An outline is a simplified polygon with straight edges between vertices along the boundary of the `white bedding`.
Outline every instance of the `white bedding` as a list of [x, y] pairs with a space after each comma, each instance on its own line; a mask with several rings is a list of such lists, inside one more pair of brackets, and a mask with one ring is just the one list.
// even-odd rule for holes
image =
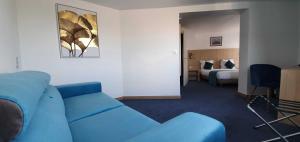
[[209, 72], [211, 71], [220, 70], [217, 74], [217, 79], [238, 79], [239, 75], [239, 70], [237, 69], [218, 69], [208, 70], [202, 69], [201, 71], [201, 75], [208, 77], [209, 76]]

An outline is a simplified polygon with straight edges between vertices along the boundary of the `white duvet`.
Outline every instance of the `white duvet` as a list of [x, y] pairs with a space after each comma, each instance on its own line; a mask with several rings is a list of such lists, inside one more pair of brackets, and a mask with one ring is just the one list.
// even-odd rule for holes
[[237, 69], [216, 69], [208, 70], [202, 69], [201, 71], [201, 75], [208, 77], [209, 76], [209, 72], [212, 71], [219, 70], [219, 72], [217, 74], [217, 79], [238, 79], [239, 77], [239, 70]]

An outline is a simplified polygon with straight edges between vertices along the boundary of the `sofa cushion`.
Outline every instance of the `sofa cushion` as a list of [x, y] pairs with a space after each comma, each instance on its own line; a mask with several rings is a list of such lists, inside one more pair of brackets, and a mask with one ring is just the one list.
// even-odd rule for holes
[[70, 123], [72, 122], [86, 117], [92, 115], [109, 110], [114, 108], [119, 107], [123, 105], [122, 103], [114, 99], [103, 93], [102, 93], [98, 92], [100, 93], [95, 93], [82, 95], [68, 98], [64, 99], [66, 110], [66, 114], [67, 118]]
[[49, 86], [45, 93], [42, 97], [38, 105], [37, 109], [27, 130], [19, 136], [16, 139], [17, 142], [72, 142], [72, 137], [68, 123], [68, 122], [65, 115], [65, 111], [64, 104], [62, 98], [60, 94], [55, 87], [51, 86]]
[[[16, 135], [25, 131], [29, 125], [31, 119], [37, 107], [39, 101], [44, 91], [47, 87], [50, 80], [50, 76], [46, 73], [30, 71], [24, 71], [26, 72], [10, 73], [4, 74], [0, 74], [0, 99], [2, 100], [0, 104], [0, 116], [6, 116], [7, 118], [0, 119], [0, 125], [1, 123], [0, 132], [1, 132], [0, 136], [5, 140], [11, 139], [15, 137]], [[3, 124], [9, 124], [9, 123], [14, 125], [2, 125]]]
[[159, 125], [159, 123], [130, 108], [125, 106], [123, 106], [92, 116], [76, 121], [70, 124], [70, 126], [74, 142], [123, 142], [128, 139], [141, 133], [149, 129]]
[[190, 113], [185, 113], [166, 122], [158, 126], [132, 138], [125, 142], [226, 142], [225, 129], [224, 125], [220, 122], [214, 119], [204, 115], [188, 112]]

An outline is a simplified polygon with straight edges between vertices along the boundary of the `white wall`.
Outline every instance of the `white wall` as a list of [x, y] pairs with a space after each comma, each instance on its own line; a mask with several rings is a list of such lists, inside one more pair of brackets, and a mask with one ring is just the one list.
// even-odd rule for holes
[[[240, 32], [240, 16], [238, 12], [226, 13], [222, 12], [216, 13], [209, 13], [200, 13], [194, 14], [190, 16], [184, 16], [185, 14], [182, 15], [181, 25], [184, 27], [184, 48], [187, 50], [211, 49], [226, 48], [239, 48]], [[223, 41], [222, 46], [218, 46], [210, 47], [210, 37], [214, 36], [223, 36]]]
[[298, 33], [296, 29], [298, 29], [297, 20], [293, 17], [297, 17], [297, 8], [296, 1], [275, 1], [271, 2], [265, 1], [251, 4], [249, 24], [250, 28], [249, 32], [250, 38], [249, 47], [249, 57], [250, 63], [267, 63], [276, 65], [281, 67], [292, 66], [297, 65]]
[[179, 44], [180, 40], [179, 35], [180, 35], [179, 30], [178, 16], [172, 12], [161, 10], [132, 10], [128, 11], [122, 11], [121, 17], [122, 35], [122, 53], [124, 85], [124, 96], [180, 96], [180, 88], [179, 55]]
[[[94, 81], [102, 81], [104, 92], [105, 92], [113, 97], [118, 97], [123, 95], [122, 65], [121, 64], [121, 50], [120, 15], [119, 11], [85, 2], [74, 0], [17, 0], [18, 16], [18, 23], [20, 39], [20, 44], [22, 63], [22, 70], [38, 70], [47, 72], [52, 75], [52, 84], [60, 84], [81, 82]], [[99, 32], [101, 57], [99, 58], [87, 59], [60, 59], [59, 47], [56, 18], [55, 3], [59, 3], [94, 11], [98, 13]]]
[[[297, 64], [298, 41], [297, 40], [298, 34], [296, 30], [298, 27], [294, 17], [298, 16], [295, 1], [273, 1], [235, 2], [167, 8], [152, 9], [130, 10], [120, 11], [76, 0], [17, 0], [17, 7], [18, 23], [22, 70], [39, 70], [49, 72], [52, 76], [52, 84], [59, 84], [90, 81], [102, 81], [104, 91], [113, 97], [126, 96], [141, 96], [180, 95], [180, 90], [179, 79], [180, 75], [179, 68], [179, 22], [179, 13], [187, 12], [206, 11], [240, 9], [248, 9], [241, 13], [241, 37], [240, 50], [241, 54], [240, 65], [240, 69], [239, 92], [247, 94], [249, 86], [248, 71], [249, 65], [255, 63], [270, 63], [281, 66], [292, 65]], [[55, 4], [57, 2], [98, 12], [98, 19], [100, 34], [101, 58], [91, 59], [60, 59], [56, 19]], [[5, 19], [9, 19], [2, 30], [13, 29], [15, 21], [13, 14], [7, 17], [7, 11], [13, 13], [13, 4], [7, 0], [0, 3], [0, 15], [4, 14]], [[9, 59], [5, 71], [14, 71], [14, 65], [16, 55], [15, 50], [10, 50], [10, 55], [3, 60]], [[9, 39], [4, 38], [7, 44], [0, 47], [12, 46], [17, 48], [18, 42], [15, 42], [14, 37], [18, 37], [16, 27], [13, 33], [8, 34]]]
[[239, 92], [247, 95], [250, 87], [250, 83], [249, 67], [250, 66], [249, 57], [250, 56], [248, 51], [250, 50], [249, 43], [250, 42], [249, 39], [250, 35], [249, 34], [250, 26], [249, 28], [250, 21], [249, 23], [250, 18], [249, 17], [250, 13], [248, 8], [247, 10], [243, 10], [241, 11], [240, 20], [241, 20], [240, 23], [240, 47], [239, 54], [240, 52], [239, 61], [239, 73], [238, 90]]
[[18, 41], [19, 43], [17, 28], [17, 20], [16, 11], [15, 0], [1, 0], [0, 3], [0, 34], [0, 63], [0, 73], [11, 72], [13, 72], [17, 70], [16, 65], [16, 59], [19, 53], [18, 50]]
[[224, 3], [168, 8], [136, 10], [127, 10], [121, 12], [121, 16], [123, 57], [124, 85], [125, 95], [165, 95], [173, 89], [175, 95], [179, 94], [179, 75], [178, 71], [179, 65], [178, 60], [179, 54], [172, 54], [173, 50], [179, 49], [179, 33], [178, 23], [179, 13], [188, 12], [221, 10], [242, 9], [248, 9], [248, 11], [242, 14], [243, 23], [245, 28], [241, 33], [241, 43], [240, 50], [241, 54], [240, 63], [241, 77], [239, 81], [239, 92], [248, 94], [249, 83], [248, 74], [249, 65], [256, 63], [269, 63], [281, 66], [288, 66], [297, 64], [297, 57], [298, 45], [296, 37], [298, 36], [296, 29], [297, 25], [295, 21], [297, 7], [294, 1], [286, 1], [268, 1], [238, 2]]

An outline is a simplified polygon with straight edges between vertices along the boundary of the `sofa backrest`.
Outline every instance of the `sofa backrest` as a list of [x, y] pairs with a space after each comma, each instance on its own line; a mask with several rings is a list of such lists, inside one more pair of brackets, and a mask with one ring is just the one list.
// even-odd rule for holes
[[5, 141], [9, 141], [14, 138], [18, 135], [22, 134], [29, 127], [30, 123], [38, 105], [40, 99], [43, 95], [45, 90], [49, 85], [50, 80], [50, 76], [46, 73], [33, 71], [26, 71], [22, 72], [4, 74], [0, 74], [0, 134], [0, 140]]
[[48, 86], [48, 87], [45, 91], [44, 95], [41, 98], [39, 102], [38, 107], [33, 117], [27, 130], [20, 135], [15, 138], [14, 142], [72, 142], [72, 137], [68, 122], [65, 113], [65, 109], [64, 102], [61, 96], [61, 95], [56, 88], [52, 86]]
[[84, 94], [89, 94], [98, 92], [102, 92], [102, 86], [100, 82], [87, 82], [85, 83], [80, 83], [64, 85], [56, 86], [56, 87], [61, 94], [64, 99], [67, 98], [77, 96]]

